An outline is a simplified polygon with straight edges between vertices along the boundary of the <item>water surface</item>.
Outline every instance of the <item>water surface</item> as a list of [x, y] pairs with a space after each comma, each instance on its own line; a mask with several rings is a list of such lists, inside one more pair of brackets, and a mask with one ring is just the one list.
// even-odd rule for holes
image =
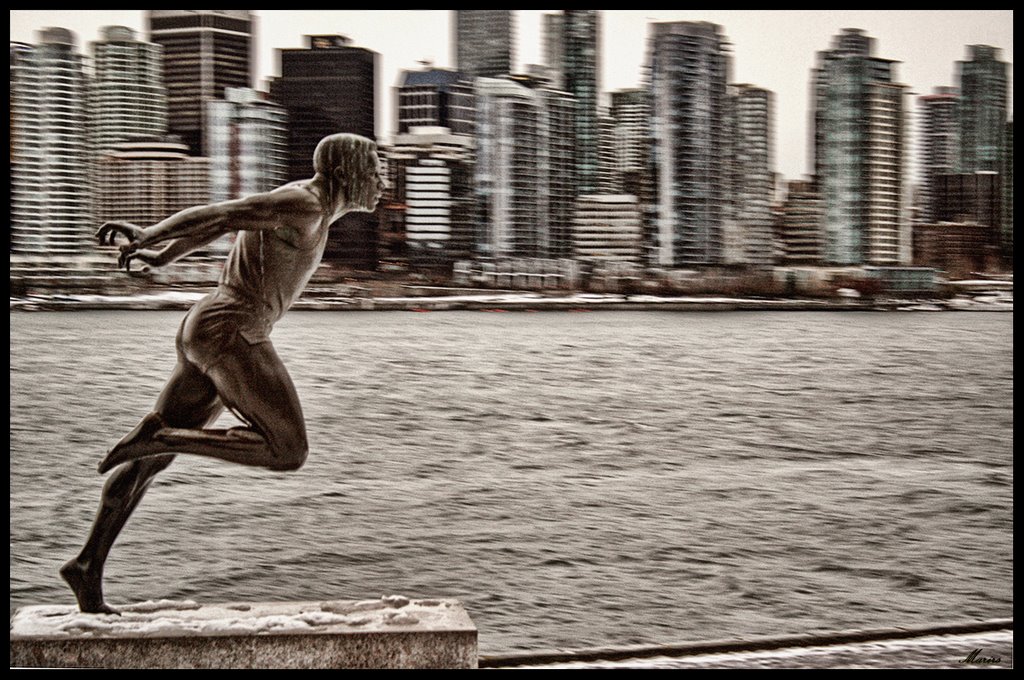
[[[312, 452], [302, 471], [280, 474], [185, 456], [159, 477], [113, 550], [105, 587], [112, 604], [164, 598], [202, 601], [360, 599], [391, 595], [459, 597], [479, 626], [481, 652], [659, 643], [1013, 616], [1012, 314], [814, 313], [290, 313], [273, 335], [303, 400]], [[166, 312], [11, 313], [11, 606], [71, 601], [55, 570], [81, 546], [104, 479], [94, 472], [99, 457], [149, 409], [174, 363], [173, 339], [182, 313]]]

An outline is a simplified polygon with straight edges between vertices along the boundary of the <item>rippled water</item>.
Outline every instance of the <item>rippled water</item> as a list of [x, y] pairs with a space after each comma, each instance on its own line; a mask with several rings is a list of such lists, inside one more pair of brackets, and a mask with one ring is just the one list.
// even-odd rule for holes
[[[116, 545], [107, 569], [106, 590], [112, 604], [162, 598], [204, 601], [362, 599], [388, 594], [460, 597], [479, 628], [481, 652], [659, 643], [1013, 616], [1012, 314], [814, 313], [452, 313], [291, 313], [273, 335], [303, 400], [312, 452], [302, 471], [280, 474], [183, 456], [160, 477]], [[174, 362], [173, 340], [180, 312], [11, 313], [11, 606], [72, 601], [55, 570], [81, 546], [104, 480], [93, 472], [101, 455], [149, 409]]]

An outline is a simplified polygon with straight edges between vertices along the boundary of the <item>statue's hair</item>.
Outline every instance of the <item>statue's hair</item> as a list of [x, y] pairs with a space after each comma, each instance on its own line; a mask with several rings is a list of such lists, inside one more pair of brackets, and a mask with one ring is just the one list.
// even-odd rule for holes
[[342, 133], [328, 136], [321, 140], [316, 148], [313, 158], [314, 170], [323, 176], [327, 194], [326, 199], [331, 209], [354, 203], [362, 205], [367, 203], [370, 197], [377, 189], [376, 184], [371, 181], [377, 168], [377, 147], [375, 142], [365, 137], [352, 134]]

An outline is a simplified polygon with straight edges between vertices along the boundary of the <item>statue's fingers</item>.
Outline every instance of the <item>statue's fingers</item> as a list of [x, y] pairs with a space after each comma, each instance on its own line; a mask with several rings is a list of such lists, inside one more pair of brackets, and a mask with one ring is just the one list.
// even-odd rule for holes
[[100, 228], [101, 238], [105, 237], [107, 245], [114, 245], [115, 243], [118, 232], [118, 225], [113, 222], [107, 222]]

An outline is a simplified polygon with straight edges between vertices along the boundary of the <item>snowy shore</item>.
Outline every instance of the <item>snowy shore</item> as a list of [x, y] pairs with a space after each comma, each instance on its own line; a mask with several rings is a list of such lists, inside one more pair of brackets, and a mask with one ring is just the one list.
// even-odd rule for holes
[[[756, 298], [697, 296], [664, 297], [649, 295], [594, 294], [582, 293], [555, 296], [530, 293], [492, 294], [481, 293], [430, 297], [313, 297], [300, 299], [292, 309], [311, 311], [403, 311], [416, 312], [465, 310], [491, 312], [588, 311], [951, 311], [1013, 312], [1012, 292], [981, 293], [944, 299], [912, 299], [878, 298], [871, 300], [854, 298], [830, 299], [800, 298]], [[72, 294], [10, 298], [10, 311], [140, 310], [185, 310], [203, 296], [204, 292], [167, 291], [161, 293], [127, 296]]]

